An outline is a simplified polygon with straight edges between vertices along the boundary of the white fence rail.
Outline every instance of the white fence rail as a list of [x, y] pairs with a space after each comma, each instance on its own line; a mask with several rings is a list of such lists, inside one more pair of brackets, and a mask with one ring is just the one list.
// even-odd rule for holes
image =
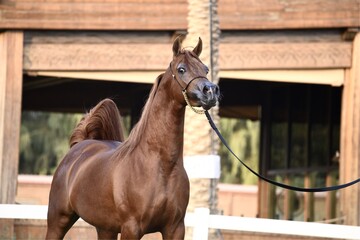
[[[360, 226], [351, 226], [331, 224], [278, 220], [240, 217], [216, 215], [210, 215], [209, 209], [205, 208], [197, 208], [194, 213], [187, 213], [185, 220], [185, 225], [194, 228], [193, 235], [193, 239], [199, 240], [208, 239], [208, 228], [216, 229], [240, 231], [259, 233], [280, 234], [313, 237], [313, 238], [317, 237], [339, 239], [360, 239]], [[0, 219], [47, 219], [47, 206], [43, 205], [27, 205], [5, 204], [0, 204]]]

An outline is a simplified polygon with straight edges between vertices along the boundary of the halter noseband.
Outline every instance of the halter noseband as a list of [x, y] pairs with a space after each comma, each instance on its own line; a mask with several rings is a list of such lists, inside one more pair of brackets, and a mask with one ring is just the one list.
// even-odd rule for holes
[[173, 72], [171, 62], [170, 64], [170, 70], [173, 78], [178, 84], [182, 89], [182, 93], [184, 97], [185, 101], [190, 108], [196, 113], [199, 114], [204, 114], [206, 110], [201, 109], [197, 109], [195, 108], [191, 105], [187, 95], [187, 89], [190, 84], [195, 80], [199, 78], [203, 78], [207, 79], [206, 77], [202, 76], [197, 76], [192, 79], [186, 84], [185, 88], [184, 89], [178, 80]]

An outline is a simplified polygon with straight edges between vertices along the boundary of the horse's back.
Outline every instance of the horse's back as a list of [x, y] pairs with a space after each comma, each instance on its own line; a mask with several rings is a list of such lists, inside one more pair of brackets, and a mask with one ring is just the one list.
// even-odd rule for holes
[[96, 164], [106, 165], [108, 158], [120, 144], [120, 142], [114, 141], [90, 140], [85, 140], [79, 143], [78, 143], [71, 148], [65, 156], [59, 165], [54, 175], [54, 179], [61, 177], [70, 177], [75, 174], [83, 168], [89, 165]]

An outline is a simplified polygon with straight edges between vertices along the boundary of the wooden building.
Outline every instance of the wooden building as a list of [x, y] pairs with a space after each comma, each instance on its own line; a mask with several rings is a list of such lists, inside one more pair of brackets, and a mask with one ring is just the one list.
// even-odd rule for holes
[[[217, 5], [221, 32], [219, 43], [219, 67], [220, 87], [224, 96], [219, 108], [219, 116], [261, 119], [261, 146], [260, 172], [268, 176], [276, 178], [291, 184], [298, 184], [309, 187], [318, 184], [314, 175], [320, 175], [327, 185], [346, 182], [360, 178], [360, 0], [306, 0], [300, 1], [262, 0], [220, 0]], [[169, 65], [172, 41], [177, 34], [187, 32], [188, 1], [135, 0], [121, 1], [107, 0], [75, 1], [61, 0], [4, 0], [0, 5], [0, 203], [14, 203], [15, 199], [19, 149], [20, 118], [22, 110], [82, 112], [85, 106], [92, 106], [102, 97], [114, 96], [122, 114], [131, 114], [134, 121], [138, 117], [146, 95], [155, 77]], [[326, 203], [326, 219], [336, 217], [334, 207], [337, 203], [345, 224], [360, 225], [360, 184], [339, 192], [339, 198], [333, 193], [328, 193]], [[259, 217], [276, 218], [273, 200], [277, 189], [259, 181]], [[283, 192], [283, 219], [293, 219], [295, 193]], [[302, 219], [310, 221], [314, 220], [313, 194], [303, 195]]]

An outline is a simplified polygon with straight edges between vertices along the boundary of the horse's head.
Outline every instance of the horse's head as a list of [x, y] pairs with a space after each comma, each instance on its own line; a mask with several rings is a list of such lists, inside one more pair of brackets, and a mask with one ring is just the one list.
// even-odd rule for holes
[[[202, 50], [202, 41], [200, 37], [196, 47], [191, 51], [182, 49], [181, 44], [182, 38], [178, 36], [173, 45], [173, 60], [170, 65], [170, 70], [175, 83], [174, 90], [179, 92], [181, 100], [185, 105], [184, 97], [188, 104], [197, 107], [201, 107], [207, 110], [216, 105], [220, 94], [219, 87], [215, 84], [209, 81], [206, 76], [209, 70], [207, 66], [203, 64], [199, 58]], [[183, 91], [184, 96], [181, 95], [181, 91]]]

